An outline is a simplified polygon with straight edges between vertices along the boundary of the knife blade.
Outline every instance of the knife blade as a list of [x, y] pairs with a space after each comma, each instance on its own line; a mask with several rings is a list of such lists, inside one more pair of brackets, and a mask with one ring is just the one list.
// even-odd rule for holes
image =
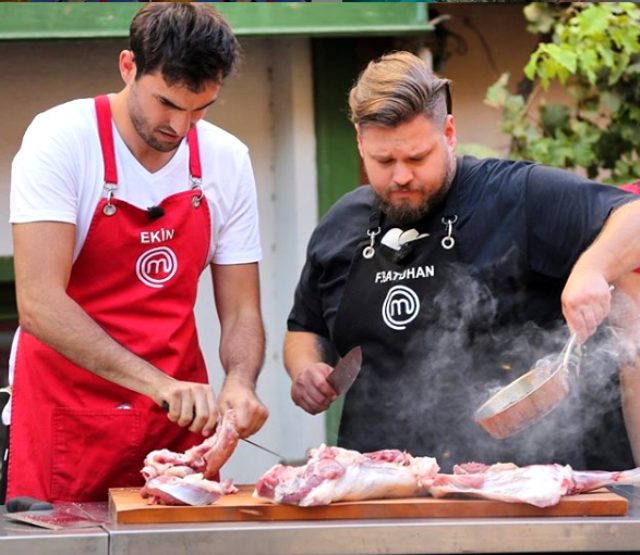
[[[287, 458], [280, 454], [260, 444], [248, 439], [244, 438], [239, 439], [243, 441], [270, 454], [279, 458], [281, 460], [286, 462]], [[163, 400], [162, 405], [163, 410], [168, 411], [169, 409], [169, 403]]]
[[339, 360], [334, 369], [327, 377], [327, 380], [339, 395], [343, 395], [351, 386], [357, 377], [362, 365], [362, 351], [360, 346], [355, 346], [346, 355]]
[[281, 460], [286, 460], [286, 457], [260, 444], [246, 438], [239, 438], [244, 442], [262, 450], [272, 455], [277, 457]]

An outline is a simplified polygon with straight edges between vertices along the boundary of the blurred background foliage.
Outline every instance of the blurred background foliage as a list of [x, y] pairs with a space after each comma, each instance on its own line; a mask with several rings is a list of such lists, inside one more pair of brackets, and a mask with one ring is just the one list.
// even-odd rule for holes
[[[638, 178], [640, 165], [640, 6], [630, 2], [591, 3], [587, 2], [567, 3], [529, 3], [524, 9], [529, 32], [539, 35], [540, 41], [523, 70], [524, 76], [514, 93], [509, 91], [510, 75], [506, 72], [487, 90], [486, 103], [502, 111], [501, 130], [511, 136], [510, 157], [527, 159], [558, 167], [584, 169], [589, 177], [615, 183], [627, 182]], [[551, 102], [545, 97], [554, 84], [559, 84], [569, 97], [567, 103]]]

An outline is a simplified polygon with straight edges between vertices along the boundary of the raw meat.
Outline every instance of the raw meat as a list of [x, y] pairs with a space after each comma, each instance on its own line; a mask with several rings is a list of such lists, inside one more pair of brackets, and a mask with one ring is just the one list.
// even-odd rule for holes
[[177, 453], [167, 449], [155, 450], [149, 453], [145, 459], [141, 472], [146, 482], [140, 493], [152, 504], [181, 504], [200, 505], [213, 503], [222, 495], [237, 491], [230, 480], [221, 483], [217, 482], [218, 472], [234, 451], [239, 439], [235, 424], [235, 413], [231, 410], [226, 410], [216, 428], [214, 435], [208, 438], [202, 443], [189, 449], [183, 453]]
[[201, 473], [189, 475], [181, 478], [169, 475], [163, 475], [150, 479], [141, 490], [141, 495], [149, 500], [149, 504], [176, 505], [208, 505], [214, 503], [223, 495], [238, 492], [237, 488], [233, 485], [231, 479], [220, 482], [204, 479]]
[[476, 497], [514, 503], [526, 503], [540, 507], [547, 507], [557, 504], [562, 496], [591, 491], [610, 484], [640, 484], [640, 468], [619, 472], [591, 471], [575, 471], [569, 466], [554, 464], [519, 467], [510, 463], [502, 463], [489, 466], [478, 463], [469, 463], [455, 466], [453, 474], [437, 474], [428, 492], [435, 497], [442, 497], [456, 495]]
[[428, 457], [413, 457], [407, 453], [396, 450], [385, 450], [364, 454], [354, 451], [336, 447], [329, 447], [323, 444], [319, 448], [310, 450], [308, 464], [298, 467], [276, 465], [266, 472], [258, 481], [253, 495], [280, 504], [307, 506], [325, 505], [338, 501], [405, 497], [426, 495], [434, 477], [439, 469], [435, 459]]
[[151, 451], [145, 459], [142, 474], [147, 480], [160, 475], [170, 475], [182, 477], [195, 473], [202, 473], [205, 479], [215, 478], [218, 472], [234, 451], [239, 439], [235, 426], [235, 413], [231, 410], [227, 410], [218, 424], [215, 433], [200, 444], [189, 449], [183, 453], [176, 453], [166, 449]]

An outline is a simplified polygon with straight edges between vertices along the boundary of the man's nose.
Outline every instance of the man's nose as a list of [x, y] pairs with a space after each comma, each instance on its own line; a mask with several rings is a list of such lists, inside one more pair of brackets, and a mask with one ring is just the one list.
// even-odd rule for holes
[[412, 181], [413, 177], [413, 173], [410, 167], [409, 168], [406, 164], [398, 163], [394, 165], [393, 177], [393, 181], [398, 185], [407, 185]]
[[194, 123], [192, 119], [191, 114], [187, 112], [179, 112], [181, 113], [174, 114], [171, 120], [171, 127], [178, 136], [184, 137], [190, 130]]

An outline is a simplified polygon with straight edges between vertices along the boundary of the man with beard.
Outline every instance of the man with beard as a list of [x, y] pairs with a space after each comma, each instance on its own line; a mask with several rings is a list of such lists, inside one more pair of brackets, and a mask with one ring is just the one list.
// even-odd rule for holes
[[[220, 412], [233, 408], [241, 438], [255, 433], [267, 418], [267, 409], [256, 396], [255, 387], [264, 354], [264, 337], [259, 298], [258, 263], [261, 256], [254, 179], [247, 147], [230, 134], [202, 119], [217, 97], [224, 79], [233, 72], [240, 50], [236, 39], [223, 17], [204, 3], [149, 3], [136, 14], [131, 23], [129, 48], [119, 54], [119, 68], [125, 87], [118, 93], [69, 102], [37, 115], [27, 131], [12, 166], [11, 210], [20, 329], [16, 336], [7, 497], [26, 495], [55, 502], [105, 500], [109, 487], [142, 485], [140, 470], [147, 452], [161, 447], [181, 452], [213, 434]], [[220, 356], [225, 379], [217, 398], [212, 390], [198, 340], [193, 312], [199, 276], [207, 265], [212, 273], [215, 301], [221, 327]]]
[[[435, 456], [444, 471], [462, 462], [570, 463], [584, 469], [589, 458], [583, 449], [584, 417], [577, 392], [550, 416], [517, 436], [502, 441], [491, 438], [473, 419], [475, 409], [493, 392], [530, 368], [543, 355], [558, 350], [568, 336], [562, 317], [584, 343], [608, 314], [611, 296], [609, 286], [640, 262], [640, 248], [634, 238], [640, 230], [640, 204], [629, 194], [581, 178], [568, 172], [523, 162], [455, 157], [456, 131], [450, 108], [449, 81], [437, 78], [417, 56], [399, 51], [369, 63], [350, 93], [349, 102], [359, 150], [371, 184], [349, 192], [332, 207], [313, 232], [288, 323], [284, 352], [294, 402], [312, 415], [325, 410], [339, 396], [328, 380], [336, 354], [343, 357], [353, 346], [362, 346], [363, 367], [344, 399], [338, 445], [364, 452], [390, 448], [404, 449], [415, 455]], [[625, 458], [603, 463], [622, 467], [632, 465], [627, 436]]]

